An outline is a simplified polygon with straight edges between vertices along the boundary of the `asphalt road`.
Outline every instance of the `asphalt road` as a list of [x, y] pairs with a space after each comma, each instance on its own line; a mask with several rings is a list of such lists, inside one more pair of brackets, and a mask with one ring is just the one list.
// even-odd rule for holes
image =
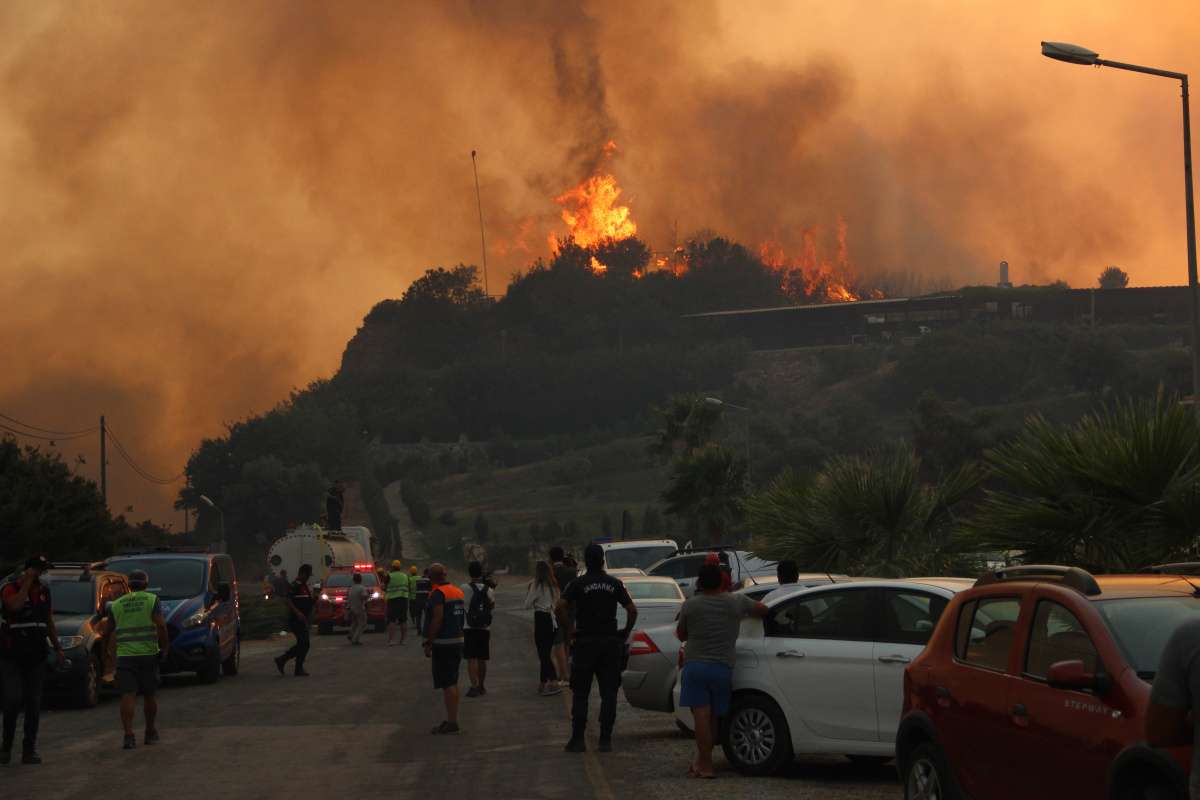
[[[129, 796], [211, 799], [216, 793], [241, 799], [380, 793], [390, 797], [418, 797], [441, 791], [456, 797], [500, 795], [506, 800], [539, 799], [696, 798], [739, 796], [827, 798], [899, 798], [900, 790], [891, 767], [860, 769], [838, 758], [798, 761], [783, 778], [746, 779], [731, 771], [717, 752], [718, 781], [686, 779], [693, 744], [677, 732], [671, 715], [633, 710], [621, 699], [613, 754], [595, 753], [596, 725], [589, 727], [590, 752], [582, 756], [561, 751], [569, 734], [568, 693], [546, 699], [536, 695], [538, 672], [530, 618], [517, 608], [522, 590], [502, 588], [494, 627], [488, 697], [463, 701], [460, 736], [435, 738], [428, 731], [444, 718], [440, 694], [433, 691], [428, 664], [416, 642], [387, 649], [383, 635], [366, 634], [367, 646], [351, 648], [342, 634], [313, 638], [308, 678], [280, 677], [269, 659], [285, 649], [290, 639], [245, 644], [240, 674], [205, 687], [189, 676], [168, 677], [160, 694], [160, 745], [122, 751], [116, 699], [108, 698], [91, 711], [49, 707], [43, 714], [40, 750], [46, 763], [39, 767], [9, 766], [0, 780], [7, 796], [91, 799], [117, 785], [129, 788]], [[598, 710], [598, 697], [592, 696], [592, 714]]]

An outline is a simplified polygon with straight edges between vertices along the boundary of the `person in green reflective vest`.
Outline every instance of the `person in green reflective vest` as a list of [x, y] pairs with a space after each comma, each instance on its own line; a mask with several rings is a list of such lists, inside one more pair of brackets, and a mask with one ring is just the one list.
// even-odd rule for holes
[[143, 570], [133, 570], [128, 577], [131, 591], [112, 602], [104, 621], [105, 633], [112, 631], [115, 635], [117, 657], [116, 682], [120, 695], [120, 715], [124, 730], [124, 749], [131, 750], [136, 747], [136, 737], [133, 731], [136, 696], [140, 691], [144, 701], [145, 730], [144, 745], [154, 745], [160, 740], [156, 724], [158, 707], [156, 693], [158, 688], [160, 659], [165, 658], [169, 649], [169, 638], [158, 597], [147, 590], [149, 579]]
[[394, 560], [391, 564], [391, 571], [388, 578], [386, 592], [386, 600], [388, 624], [388, 646], [393, 646], [396, 628], [399, 627], [400, 635], [400, 645], [405, 643], [407, 628], [408, 607], [410, 595], [410, 576], [402, 568], [400, 560]]

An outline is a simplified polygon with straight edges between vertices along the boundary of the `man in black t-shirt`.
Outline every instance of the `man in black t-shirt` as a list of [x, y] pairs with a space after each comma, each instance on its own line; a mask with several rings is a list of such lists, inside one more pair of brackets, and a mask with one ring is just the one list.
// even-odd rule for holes
[[274, 659], [278, 672], [283, 675], [286, 661], [295, 658], [294, 676], [303, 677], [308, 675], [304, 668], [304, 662], [310, 647], [310, 630], [313, 601], [311, 589], [309, 582], [312, 572], [311, 564], [303, 564], [299, 569], [296, 581], [292, 583], [285, 598], [288, 609], [288, 625], [296, 640], [296, 644], [282, 655]]
[[[600, 545], [593, 543], [586, 548], [584, 556], [587, 572], [570, 583], [563, 592], [557, 608], [560, 623], [566, 630], [568, 642], [574, 640], [571, 686], [573, 695], [572, 718], [572, 735], [565, 748], [569, 752], [585, 752], [584, 736], [587, 722], [588, 702], [594, 676], [598, 684], [601, 696], [599, 752], [611, 752], [611, 735], [615, 723], [617, 695], [620, 687], [623, 646], [636, 622], [638, 611], [622, 582], [604, 572], [604, 553]], [[624, 631], [617, 631], [617, 606], [625, 607], [627, 618]]]

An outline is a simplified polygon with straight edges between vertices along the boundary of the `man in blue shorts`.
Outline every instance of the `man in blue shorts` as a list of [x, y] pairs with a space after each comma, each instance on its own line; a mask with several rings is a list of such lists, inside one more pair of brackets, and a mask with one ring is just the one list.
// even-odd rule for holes
[[684, 667], [682, 671], [680, 705], [692, 708], [698, 757], [688, 770], [690, 775], [701, 778], [715, 778], [712, 756], [717, 720], [728, 712], [731, 697], [732, 675], [741, 620], [749, 616], [764, 617], [768, 607], [744, 595], [722, 592], [722, 573], [719, 565], [706, 563], [699, 569], [696, 594], [682, 605], [677, 628], [677, 637], [686, 643]]

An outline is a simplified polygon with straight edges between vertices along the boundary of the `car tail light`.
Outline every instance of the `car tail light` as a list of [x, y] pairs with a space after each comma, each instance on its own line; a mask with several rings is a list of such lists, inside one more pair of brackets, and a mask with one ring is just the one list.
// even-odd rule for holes
[[648, 655], [660, 652], [659, 649], [644, 631], [634, 631], [630, 641], [629, 652], [630, 656]]

